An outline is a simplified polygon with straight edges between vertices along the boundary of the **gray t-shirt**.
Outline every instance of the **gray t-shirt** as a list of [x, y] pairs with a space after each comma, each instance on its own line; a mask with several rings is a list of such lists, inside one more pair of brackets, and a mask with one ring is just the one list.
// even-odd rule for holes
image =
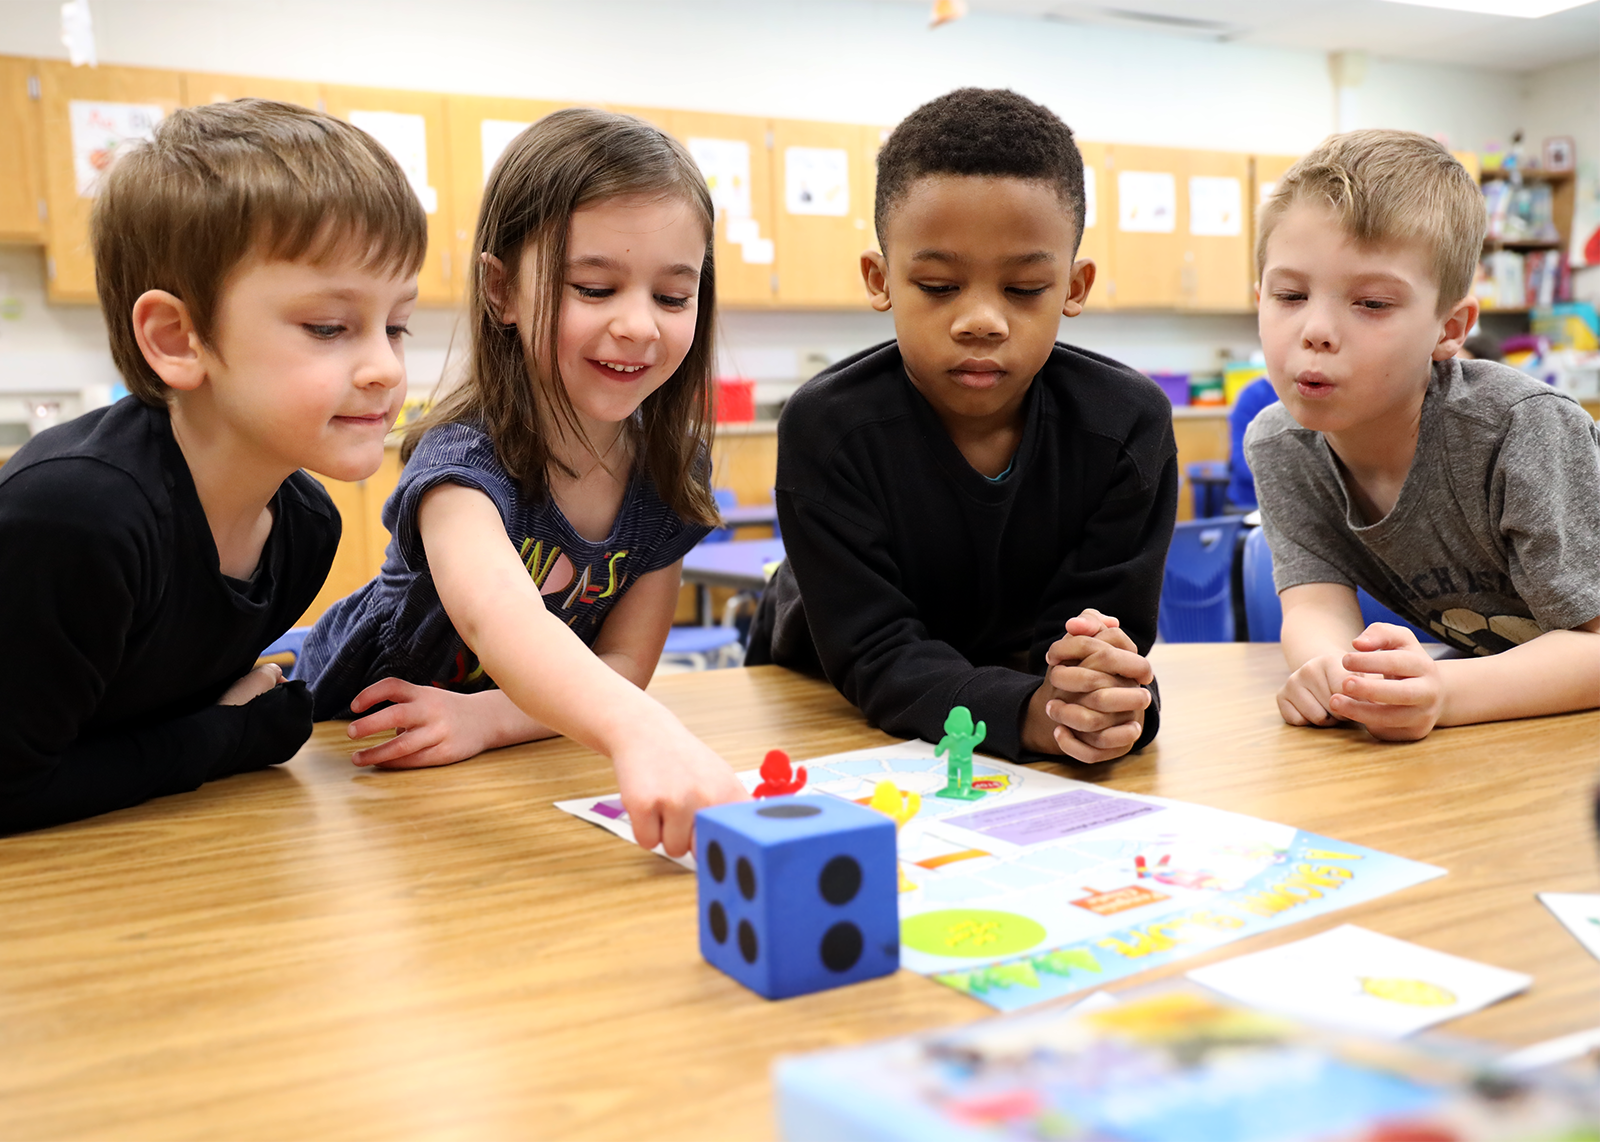
[[1600, 429], [1579, 404], [1548, 386], [1497, 362], [1453, 359], [1436, 363], [1423, 404], [1416, 452], [1395, 506], [1383, 519], [1368, 525], [1346, 490], [1340, 466], [1321, 434], [1301, 427], [1281, 403], [1263, 411], [1245, 434], [1245, 453], [1255, 478], [1278, 591], [1310, 582], [1364, 587], [1373, 597], [1449, 644], [1477, 654], [1495, 654], [1553, 629], [1570, 629], [1600, 616]]

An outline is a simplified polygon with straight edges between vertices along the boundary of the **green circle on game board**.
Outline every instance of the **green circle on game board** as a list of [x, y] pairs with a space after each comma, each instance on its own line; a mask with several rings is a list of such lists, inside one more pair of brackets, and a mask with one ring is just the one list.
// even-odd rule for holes
[[1001, 911], [974, 909], [950, 909], [916, 915], [904, 921], [901, 928], [902, 945], [925, 954], [955, 958], [1000, 957], [1021, 953], [1037, 946], [1045, 940], [1046, 930], [1041, 924], [1023, 915]]

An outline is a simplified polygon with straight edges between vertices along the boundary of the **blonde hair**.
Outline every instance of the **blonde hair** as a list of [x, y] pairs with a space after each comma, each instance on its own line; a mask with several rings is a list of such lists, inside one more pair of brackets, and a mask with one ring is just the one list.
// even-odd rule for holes
[[[579, 441], [586, 439], [557, 368], [558, 319], [566, 286], [567, 239], [571, 215], [584, 206], [621, 196], [679, 197], [701, 218], [707, 238], [698, 291], [696, 327], [690, 349], [674, 374], [645, 400], [628, 426], [637, 461], [664, 503], [687, 522], [714, 525], [721, 521], [707, 485], [697, 469], [707, 442], [710, 382], [714, 361], [715, 290], [712, 245], [713, 208], [705, 179], [681, 143], [634, 116], [573, 107], [552, 113], [516, 136], [496, 164], [485, 189], [472, 251], [467, 306], [471, 343], [465, 379], [407, 431], [401, 454], [407, 460], [427, 430], [446, 423], [471, 422], [481, 426], [493, 443], [498, 461], [530, 494], [548, 497], [548, 467], [563, 464], [552, 452], [550, 433], [558, 425]], [[524, 256], [537, 259], [528, 353], [517, 326], [504, 323], [487, 288], [485, 253], [502, 262], [507, 288], [515, 288]]]
[[148, 290], [166, 290], [184, 302], [201, 341], [213, 348], [217, 307], [227, 278], [252, 253], [273, 259], [321, 261], [352, 254], [371, 270], [415, 275], [427, 251], [427, 218], [396, 160], [373, 138], [345, 121], [295, 105], [255, 98], [178, 110], [158, 124], [152, 140], [132, 148], [103, 175], [90, 217], [97, 292], [107, 324], [112, 356], [130, 392], [151, 406], [164, 407], [170, 390], [143, 357], [130, 320], [135, 301]]
[[1258, 279], [1264, 269], [1267, 244], [1276, 225], [1291, 206], [1304, 200], [1330, 206], [1348, 236], [1361, 245], [1417, 239], [1430, 248], [1439, 294], [1438, 311], [1442, 314], [1470, 292], [1481, 250], [1487, 222], [1483, 197], [1474, 179], [1442, 144], [1418, 133], [1369, 128], [1331, 136], [1287, 171], [1261, 211], [1255, 255]]

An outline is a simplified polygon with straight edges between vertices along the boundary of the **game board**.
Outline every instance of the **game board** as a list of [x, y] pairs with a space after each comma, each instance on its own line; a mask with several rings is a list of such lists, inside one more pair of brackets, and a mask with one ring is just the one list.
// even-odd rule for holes
[[[1444, 874], [1445, 870], [1239, 814], [1158, 798], [1124, 793], [975, 755], [972, 786], [987, 792], [980, 801], [945, 800], [932, 795], [945, 784], [947, 766], [926, 742], [907, 743], [803, 760], [811, 777], [801, 796], [836, 796], [868, 804], [879, 781], [922, 794], [921, 808], [899, 831], [901, 965], [963, 991], [1001, 1010], [1012, 1010], [1096, 986], [1247, 936], [1379, 897]], [[632, 841], [632, 831], [615, 797], [558, 802], [557, 807]], [[739, 776], [752, 789], [761, 777], [753, 770]]]

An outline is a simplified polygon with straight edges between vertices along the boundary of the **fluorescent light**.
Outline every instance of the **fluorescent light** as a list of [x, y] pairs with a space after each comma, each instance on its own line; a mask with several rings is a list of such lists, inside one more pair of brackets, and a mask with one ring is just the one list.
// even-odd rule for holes
[[1538, 18], [1581, 6], [1590, 0], [1388, 0], [1388, 2], [1496, 16], [1530, 18]]

